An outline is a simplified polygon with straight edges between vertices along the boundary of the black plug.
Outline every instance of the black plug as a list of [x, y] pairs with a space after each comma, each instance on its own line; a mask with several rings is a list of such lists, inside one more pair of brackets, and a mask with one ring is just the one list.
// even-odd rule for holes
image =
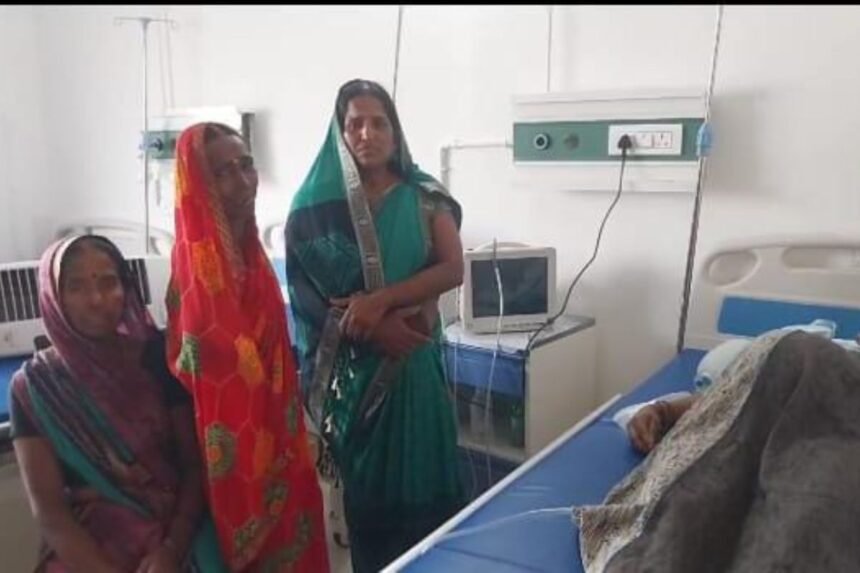
[[34, 346], [37, 351], [46, 349], [51, 347], [52, 343], [48, 337], [44, 335], [38, 335], [33, 339]]
[[633, 142], [631, 138], [628, 134], [623, 134], [619, 139], [617, 144], [618, 148], [624, 150], [630, 150], [633, 146]]

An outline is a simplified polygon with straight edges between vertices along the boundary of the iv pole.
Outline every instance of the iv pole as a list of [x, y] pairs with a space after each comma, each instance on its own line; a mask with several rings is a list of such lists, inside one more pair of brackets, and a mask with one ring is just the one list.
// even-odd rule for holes
[[143, 42], [143, 157], [143, 175], [145, 210], [145, 247], [144, 254], [149, 255], [151, 250], [150, 225], [149, 178], [149, 155], [150, 145], [147, 140], [148, 128], [148, 30], [150, 23], [164, 23], [175, 27], [175, 21], [165, 18], [143, 17], [117, 17], [114, 21], [114, 25], [121, 25], [126, 21], [138, 22], [141, 26]]
[[[681, 309], [676, 347], [676, 352], [680, 353], [684, 348], [693, 277], [693, 270], [694, 266], [703, 191], [707, 170], [708, 160], [707, 153], [703, 154], [700, 153], [699, 168], [689, 242]], [[705, 107], [705, 115], [703, 127], [708, 129], [711, 115], [711, 104], [713, 96], [720, 44], [724, 7], [722, 3], [717, 6], [717, 11], [713, 49]]]

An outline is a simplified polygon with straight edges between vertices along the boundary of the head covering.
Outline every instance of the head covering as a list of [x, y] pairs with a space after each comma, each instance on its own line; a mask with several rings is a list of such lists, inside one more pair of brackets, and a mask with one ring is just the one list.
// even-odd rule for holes
[[324, 550], [321, 499], [308, 449], [287, 329], [285, 310], [279, 285], [260, 242], [254, 221], [247, 227], [245, 237], [234, 237], [214, 188], [214, 179], [205, 152], [207, 134], [237, 135], [219, 124], [197, 124], [185, 130], [177, 142], [177, 191], [175, 221], [177, 239], [172, 252], [172, 274], [167, 297], [169, 319], [168, 365], [194, 397], [198, 435], [205, 454], [209, 500], [224, 556], [235, 571], [275, 554], [294, 541], [296, 559], [321, 559], [324, 565], [327, 558], [307, 548], [320, 541]]
[[97, 248], [110, 257], [115, 264], [125, 292], [125, 299], [123, 313], [117, 328], [116, 334], [143, 342], [150, 338], [156, 330], [151, 317], [144, 305], [130, 270], [118, 248], [106, 238], [98, 235], [83, 235], [70, 237], [56, 242], [47, 249], [41, 258], [39, 270], [39, 303], [43, 321], [49, 339], [78, 379], [89, 379], [106, 366], [113, 366], [116, 359], [114, 352], [105, 352], [104, 345], [90, 339], [75, 331], [62, 309], [60, 291], [60, 272], [66, 255], [71, 247], [84, 240], [90, 243], [98, 243]]
[[[347, 82], [340, 88], [325, 140], [308, 174], [293, 200], [285, 228], [286, 268], [290, 298], [296, 329], [296, 340], [301, 369], [301, 385], [315, 423], [321, 423], [319, 388], [320, 378], [316, 373], [318, 359], [317, 354], [323, 327], [329, 314], [328, 298], [346, 296], [357, 291], [375, 289], [379, 283], [378, 277], [371, 277], [362, 263], [365, 248], [359, 239], [362, 217], [349, 202], [350, 190], [361, 185], [359, 170], [342, 136], [344, 118], [349, 101], [356, 96], [369, 95], [381, 101], [394, 131], [395, 149], [389, 164], [406, 184], [418, 189], [422, 210], [432, 211], [438, 203], [444, 204], [452, 214], [458, 227], [462, 223], [461, 207], [439, 181], [421, 169], [413, 160], [393, 101], [382, 86], [369, 80], [356, 79]], [[430, 230], [424, 228], [425, 242], [430, 245]], [[374, 237], [369, 237], [369, 243], [375, 243]]]
[[458, 227], [462, 219], [460, 206], [451, 196], [448, 190], [435, 178], [422, 170], [413, 160], [393, 101], [387, 91], [379, 84], [370, 80], [354, 79], [344, 84], [340, 89], [336, 100], [334, 113], [329, 125], [328, 133], [315, 161], [293, 201], [290, 212], [329, 201], [341, 200], [346, 201], [346, 193], [349, 180], [358, 176], [358, 169], [350, 153], [341, 153], [345, 146], [342, 135], [344, 118], [349, 101], [355, 97], [367, 95], [377, 98], [382, 104], [394, 131], [395, 149], [390, 162], [391, 168], [407, 183], [417, 186], [427, 193], [441, 198], [450, 206]]
[[116, 351], [116, 347], [86, 337], [76, 331], [67, 318], [61, 306], [60, 270], [70, 248], [84, 240], [94, 244], [114, 261], [125, 292], [124, 307], [117, 329], [117, 334], [127, 347], [129, 342], [140, 348], [156, 331], [152, 319], [144, 305], [130, 270], [118, 248], [105, 237], [93, 235], [71, 237], [57, 242], [46, 250], [41, 259], [39, 270], [39, 302], [44, 326], [53, 346], [49, 353], [57, 354], [79, 388], [83, 389], [95, 400], [126, 440], [132, 445], [137, 442], [141, 429], [152, 422], [149, 416], [142, 415], [141, 404], [154, 403], [160, 398], [159, 390], [139, 361], [129, 360], [127, 356]]

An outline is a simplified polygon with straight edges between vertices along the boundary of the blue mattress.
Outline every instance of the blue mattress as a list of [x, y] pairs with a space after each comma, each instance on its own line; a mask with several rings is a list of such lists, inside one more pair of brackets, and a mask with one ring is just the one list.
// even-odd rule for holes
[[8, 391], [12, 376], [16, 372], [27, 357], [24, 356], [20, 357], [16, 357], [0, 359], [0, 423], [7, 422], [9, 418]]
[[[633, 450], [626, 435], [610, 418], [622, 407], [668, 393], [692, 389], [695, 369], [705, 352], [696, 350], [685, 350], [660, 370], [631, 391], [604, 413], [602, 417], [571, 438], [517, 479], [452, 531], [479, 526], [501, 518], [532, 510], [600, 503], [612, 487], [641, 461], [642, 456]], [[441, 542], [408, 564], [403, 570], [411, 572], [508, 571], [582, 572], [579, 553], [578, 534], [569, 514], [559, 515], [542, 515], [503, 525], [488, 531]]]
[[[537, 509], [571, 506], [577, 504], [599, 503], [616, 483], [642, 460], [641, 456], [632, 449], [624, 432], [611, 421], [611, 417], [619, 408], [667, 393], [691, 389], [695, 369], [704, 351], [686, 350], [622, 398], [599, 419], [570, 439], [515, 481], [457, 527], [454, 531], [482, 525], [503, 517]], [[516, 571], [581, 572], [577, 532], [568, 515], [544, 516], [505, 525], [485, 533], [442, 542], [409, 564], [405, 571], [474, 571], [483, 569], [504, 573]], [[0, 359], [0, 422], [8, 420], [8, 385], [11, 377], [26, 357]]]

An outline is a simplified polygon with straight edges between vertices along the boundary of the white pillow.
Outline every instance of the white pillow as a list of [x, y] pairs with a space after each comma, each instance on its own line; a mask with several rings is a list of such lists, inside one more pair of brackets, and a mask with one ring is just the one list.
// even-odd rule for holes
[[[702, 359], [697, 368], [694, 384], [698, 391], [704, 390], [717, 380], [722, 373], [728, 368], [737, 357], [753, 340], [747, 339], [731, 339], [720, 344], [708, 352]], [[817, 319], [808, 324], [791, 325], [780, 328], [781, 331], [794, 331], [798, 330], [832, 340], [838, 327], [834, 321], [825, 319]]]
[[851, 352], [860, 353], [860, 345], [857, 341], [845, 339], [841, 339], [833, 338], [832, 342], [842, 347], [847, 351]]
[[817, 319], [806, 325], [794, 325], [783, 327], [779, 330], [788, 331], [800, 330], [810, 334], [822, 336], [827, 339], [833, 339], [838, 328], [838, 326], [834, 321], [826, 319]]
[[726, 370], [737, 357], [752, 341], [748, 339], [730, 339], [720, 344], [708, 352], [702, 359], [697, 368], [694, 384], [698, 391], [704, 390], [717, 380], [722, 373]]

